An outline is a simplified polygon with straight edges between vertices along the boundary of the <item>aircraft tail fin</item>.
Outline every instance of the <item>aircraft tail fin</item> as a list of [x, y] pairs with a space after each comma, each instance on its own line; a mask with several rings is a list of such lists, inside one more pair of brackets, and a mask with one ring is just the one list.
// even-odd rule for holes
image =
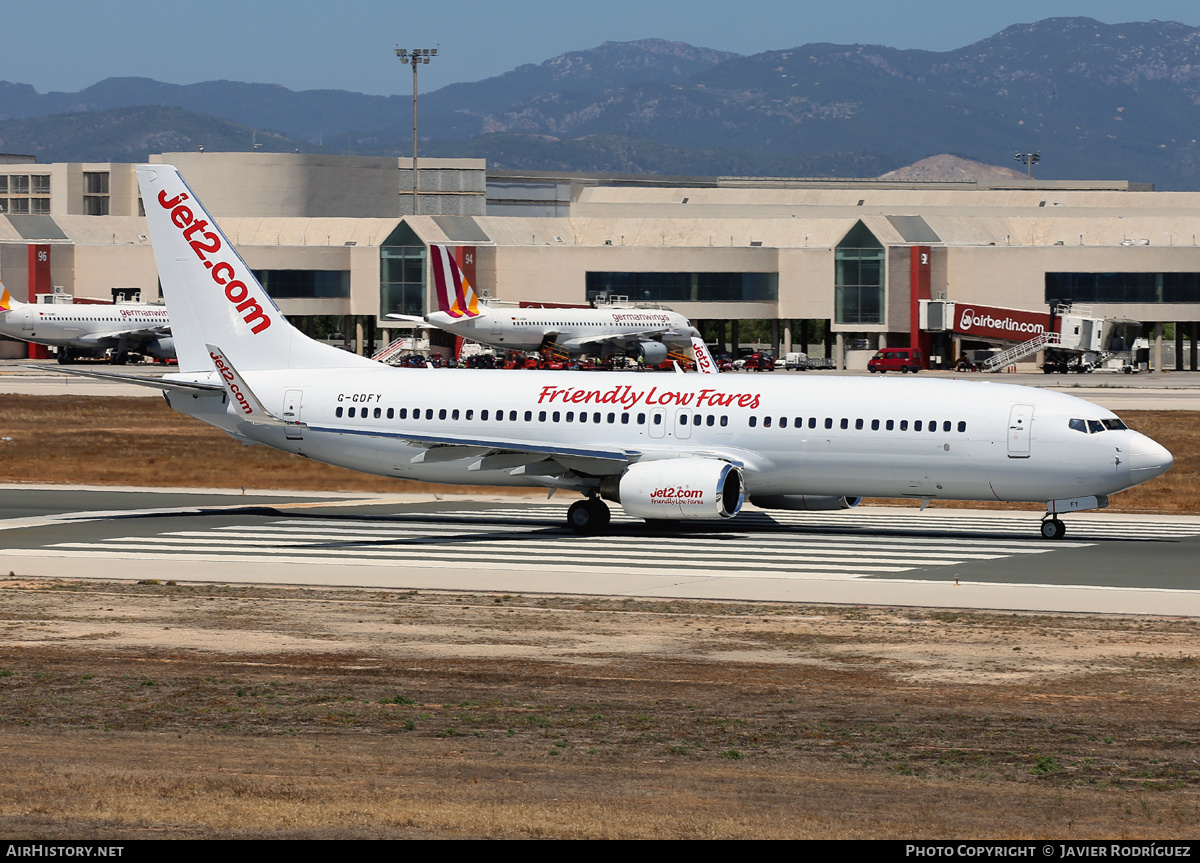
[[22, 305], [12, 297], [7, 289], [0, 282], [0, 312], [9, 311], [16, 307]]
[[480, 313], [479, 298], [456, 262], [449, 248], [430, 244], [429, 256], [437, 300], [437, 311], [443, 312], [456, 319], [477, 317]]
[[283, 369], [350, 368], [376, 365], [373, 361], [307, 338], [289, 323], [173, 165], [143, 164], [136, 169], [163, 294], [171, 314], [173, 336], [181, 372], [212, 372], [213, 364], [207, 344], [222, 345], [224, 356], [241, 371]]

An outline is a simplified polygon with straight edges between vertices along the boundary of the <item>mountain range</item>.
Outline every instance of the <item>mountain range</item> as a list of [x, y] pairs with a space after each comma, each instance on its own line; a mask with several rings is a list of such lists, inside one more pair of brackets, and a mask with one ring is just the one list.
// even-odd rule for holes
[[[877, 176], [939, 153], [1015, 168], [1013, 153], [1042, 153], [1034, 175], [1046, 179], [1123, 179], [1155, 183], [1159, 189], [1200, 189], [1200, 28], [1156, 21], [1109, 25], [1087, 18], [1054, 18], [1012, 26], [975, 44], [945, 52], [820, 43], [744, 56], [657, 39], [602, 44], [477, 82], [451, 85], [419, 96], [422, 156], [482, 156], [495, 168], [710, 175]], [[295, 92], [279, 86], [220, 81], [178, 86], [143, 78], [112, 78], [75, 93], [38, 93], [27, 84], [0, 82], [0, 152], [35, 153], [41, 161], [138, 161], [150, 153], [185, 149], [290, 151], [398, 155], [411, 153], [411, 93], [385, 97], [329, 90]]]

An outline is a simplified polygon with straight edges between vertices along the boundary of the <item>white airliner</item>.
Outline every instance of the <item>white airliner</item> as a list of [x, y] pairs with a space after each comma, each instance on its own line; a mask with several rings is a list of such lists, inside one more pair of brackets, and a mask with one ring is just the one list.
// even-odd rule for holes
[[861, 497], [1046, 502], [1041, 534], [1052, 540], [1064, 534], [1060, 513], [1107, 506], [1107, 496], [1160, 475], [1173, 464], [1171, 453], [1103, 408], [1071, 396], [1024, 386], [943, 380], [818, 377], [765, 379], [749, 376], [665, 373], [395, 369], [313, 341], [289, 325], [173, 166], [142, 164], [137, 171], [163, 290], [174, 317], [180, 372], [146, 384], [161, 387], [173, 408], [209, 423], [246, 443], [260, 443], [321, 461], [380, 475], [441, 483], [537, 486], [583, 494], [568, 510], [568, 524], [580, 533], [603, 530], [609, 519], [608, 499], [632, 515], [654, 521], [733, 518], [747, 500], [762, 507], [812, 510], [850, 508]]
[[29, 304], [17, 302], [0, 284], [0, 334], [32, 343], [57, 347], [59, 363], [68, 363], [77, 357], [99, 355], [111, 349], [112, 363], [124, 364], [130, 353], [140, 353], [159, 359], [166, 359], [175, 357], [168, 312], [165, 307], [141, 304]]
[[607, 357], [618, 351], [640, 356], [647, 365], [657, 365], [665, 361], [672, 348], [684, 351], [691, 347], [691, 339], [700, 334], [684, 316], [670, 310], [619, 306], [596, 308], [515, 308], [483, 304], [446, 247], [431, 246], [430, 260], [438, 308], [424, 317], [390, 314], [386, 318], [436, 327], [464, 338], [492, 346], [517, 351], [536, 351], [554, 345], [573, 356], [590, 354]]

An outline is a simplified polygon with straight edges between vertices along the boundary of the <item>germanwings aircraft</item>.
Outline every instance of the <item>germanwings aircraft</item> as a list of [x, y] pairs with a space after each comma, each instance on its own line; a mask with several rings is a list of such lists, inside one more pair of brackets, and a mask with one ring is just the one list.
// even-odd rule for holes
[[174, 319], [180, 371], [144, 385], [159, 386], [174, 409], [209, 423], [246, 443], [260, 443], [320, 461], [381, 475], [440, 483], [533, 486], [582, 494], [566, 513], [569, 526], [582, 533], [604, 530], [611, 514], [605, 500], [620, 504], [628, 514], [653, 521], [732, 518], [748, 500], [761, 507], [811, 510], [851, 508], [861, 497], [1045, 502], [1041, 534], [1051, 540], [1064, 535], [1060, 513], [1107, 506], [1107, 496], [1162, 474], [1173, 464], [1171, 453], [1103, 408], [1071, 396], [1016, 385], [923, 379], [804, 378], [668, 373], [395, 369], [311, 340], [289, 324], [173, 166], [141, 165], [137, 171], [162, 286]]
[[162, 360], [175, 356], [170, 330], [171, 325], [167, 308], [141, 304], [28, 304], [17, 302], [0, 284], [0, 334], [33, 343], [58, 347], [59, 363], [68, 363], [79, 356], [93, 356], [112, 349], [112, 363], [124, 364], [130, 352], [145, 354]]
[[572, 355], [591, 354], [607, 357], [617, 351], [638, 355], [648, 365], [658, 365], [666, 360], [671, 348], [686, 350], [699, 333], [684, 316], [669, 310], [618, 306], [599, 308], [517, 308], [490, 306], [481, 302], [447, 248], [430, 246], [430, 262], [435, 290], [437, 309], [423, 317], [394, 314], [386, 315], [389, 319], [433, 326], [470, 340], [510, 350], [533, 351], [555, 345]]

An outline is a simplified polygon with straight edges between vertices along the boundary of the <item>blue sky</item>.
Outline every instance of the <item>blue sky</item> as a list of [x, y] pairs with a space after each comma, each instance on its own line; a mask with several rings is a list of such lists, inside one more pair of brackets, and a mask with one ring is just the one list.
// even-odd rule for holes
[[308, 0], [194, 0], [185, 4], [164, 0], [43, 0], [37, 3], [5, 4], [0, 16], [6, 43], [0, 58], [0, 80], [31, 84], [39, 91], [75, 91], [111, 76], [139, 76], [182, 84], [221, 79], [280, 84], [291, 89], [342, 89], [375, 94], [411, 93], [411, 72], [395, 58], [393, 47], [441, 47], [439, 56], [420, 70], [420, 91], [497, 75], [525, 63], [538, 63], [564, 52], [594, 47], [603, 42], [657, 37], [744, 54], [794, 47], [810, 42], [867, 43], [945, 51], [985, 38], [1009, 25], [1062, 16], [1088, 16], [1106, 23], [1158, 19], [1200, 26], [1200, 5], [1193, 0], [1039, 0], [1018, 0], [977, 6], [958, 0], [854, 0], [850, 2], [775, 0], [659, 2], [655, 0], [603, 0], [595, 5], [558, 0], [527, 0], [518, 4], [472, 0], [430, 2], [358, 0], [319, 3]]

